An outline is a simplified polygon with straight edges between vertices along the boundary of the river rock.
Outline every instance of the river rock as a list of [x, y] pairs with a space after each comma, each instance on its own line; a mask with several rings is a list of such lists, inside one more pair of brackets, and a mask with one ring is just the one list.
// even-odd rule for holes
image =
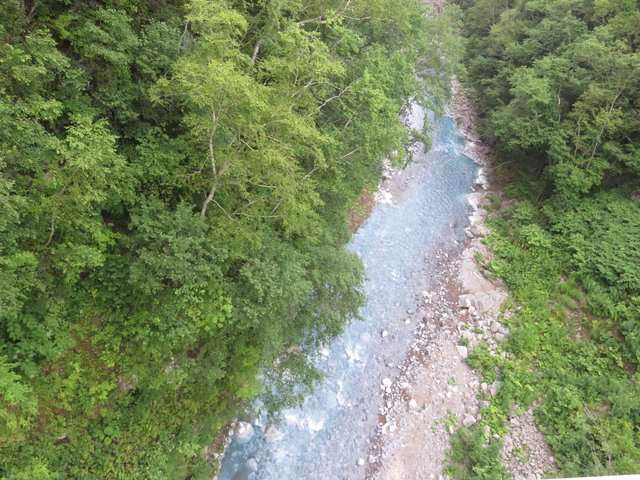
[[478, 237], [484, 237], [488, 235], [489, 234], [489, 230], [484, 226], [480, 224], [475, 224], [469, 228], [469, 230], [473, 236]]
[[459, 306], [464, 309], [469, 309], [472, 305], [470, 297], [467, 295], [463, 295], [459, 297]]
[[254, 430], [252, 425], [247, 422], [241, 421], [236, 424], [235, 432], [233, 438], [236, 443], [243, 444], [247, 443], [254, 435]]
[[258, 470], [258, 466], [257, 462], [255, 458], [250, 458], [246, 463], [247, 470], [248, 470], [251, 472], [255, 472]]
[[265, 437], [268, 442], [276, 442], [281, 441], [284, 437], [283, 433], [278, 430], [273, 424], [266, 429], [265, 433]]
[[468, 414], [464, 417], [463, 421], [463, 425], [466, 427], [470, 427], [476, 423], [476, 418], [473, 416]]
[[471, 341], [475, 340], [476, 335], [472, 332], [468, 330], [463, 330], [461, 335], [463, 339], [465, 339], [469, 341]]
[[510, 436], [506, 436], [504, 439], [504, 448], [506, 452], [511, 453], [513, 449], [513, 440]]
[[488, 387], [488, 393], [491, 395], [489, 396], [495, 397], [497, 394], [499, 388], [499, 384], [500, 383], [496, 382], [494, 383]]
[[494, 321], [494, 322], [491, 323], [490, 329], [492, 333], [495, 333], [499, 331], [500, 327], [499, 323], [498, 323]]

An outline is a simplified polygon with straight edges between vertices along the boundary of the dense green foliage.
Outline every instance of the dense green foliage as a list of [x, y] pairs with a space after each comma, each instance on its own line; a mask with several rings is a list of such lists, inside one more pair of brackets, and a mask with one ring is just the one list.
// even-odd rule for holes
[[[478, 0], [464, 3], [468, 83], [475, 88], [483, 133], [494, 144], [496, 169], [513, 204], [496, 210], [492, 220], [494, 232], [488, 241], [496, 257], [485, 264], [488, 272], [506, 280], [514, 303], [506, 306], [517, 313], [504, 320], [512, 331], [503, 349], [510, 355], [492, 357], [485, 348], [473, 353], [469, 361], [491, 381], [498, 377], [503, 385], [491, 407], [483, 410], [483, 426], [488, 424], [492, 432], [503, 433], [507, 416], [538, 401], [537, 420], [553, 451], [561, 475], [615, 474], [640, 472], [640, 226], [640, 55], [638, 48], [640, 9], [635, 1], [508, 1]], [[500, 475], [481, 475], [499, 456], [485, 448], [460, 478], [504, 478]], [[478, 449], [487, 438], [466, 433], [459, 438], [470, 439], [466, 445], [457, 444], [455, 455]]]
[[[456, 7], [436, 16], [417, 0], [338, 1], [130, 0], [79, 1], [6, 0], [0, 8], [0, 382], [0, 478], [12, 479], [206, 477], [211, 468], [204, 460], [203, 449], [244, 403], [261, 392], [260, 371], [277, 363], [282, 370], [309, 371], [308, 363], [290, 346], [324, 342], [338, 333], [360, 305], [361, 264], [342, 248], [349, 237], [347, 213], [363, 190], [377, 185], [384, 155], [402, 161], [410, 136], [398, 118], [408, 99], [418, 96], [437, 103], [444, 98], [449, 62], [459, 42], [453, 34]], [[418, 71], [442, 71], [444, 76], [418, 81]]]

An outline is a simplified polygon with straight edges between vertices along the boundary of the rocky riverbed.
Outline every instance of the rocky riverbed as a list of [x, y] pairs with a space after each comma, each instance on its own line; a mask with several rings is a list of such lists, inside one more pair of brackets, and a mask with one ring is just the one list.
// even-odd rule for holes
[[[485, 158], [491, 148], [479, 140], [473, 128], [473, 111], [467, 96], [454, 79], [455, 95], [449, 110], [466, 139], [465, 154], [481, 165], [474, 191], [468, 197], [471, 212], [467, 229], [469, 240], [464, 244], [438, 253], [437, 280], [432, 290], [423, 292], [415, 299], [421, 321], [416, 330], [416, 339], [402, 365], [401, 374], [393, 381], [382, 379], [380, 387], [385, 393], [385, 400], [379, 411], [380, 419], [375, 441], [367, 459], [367, 478], [391, 480], [410, 479], [445, 479], [444, 467], [452, 433], [461, 426], [471, 427], [481, 420], [480, 407], [488, 407], [500, 388], [499, 380], [490, 385], [482, 383], [478, 374], [464, 362], [470, 351], [481, 342], [486, 343], [493, 355], [499, 355], [498, 346], [510, 332], [499, 319], [510, 315], [509, 311], [500, 311], [508, 293], [499, 281], [485, 279], [476, 259], [490, 256], [482, 240], [490, 232], [485, 225], [485, 206], [491, 196], [500, 194], [493, 191], [485, 173]], [[535, 425], [533, 408], [529, 408], [523, 415], [510, 417], [501, 457], [516, 480], [540, 479], [543, 474], [554, 470], [554, 460], [544, 438]]]

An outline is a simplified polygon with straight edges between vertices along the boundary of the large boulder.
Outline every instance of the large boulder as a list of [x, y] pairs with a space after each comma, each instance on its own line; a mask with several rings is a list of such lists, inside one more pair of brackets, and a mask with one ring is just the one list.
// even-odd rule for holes
[[242, 421], [238, 421], [236, 425], [233, 440], [237, 443], [241, 444], [245, 444], [253, 438], [255, 432], [253, 427], [250, 423]]

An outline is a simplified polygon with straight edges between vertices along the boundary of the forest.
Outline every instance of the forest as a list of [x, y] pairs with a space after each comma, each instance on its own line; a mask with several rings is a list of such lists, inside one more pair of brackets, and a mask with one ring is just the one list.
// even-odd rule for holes
[[[504, 320], [512, 330], [500, 359], [479, 348], [469, 362], [481, 370], [487, 382], [499, 378], [503, 383], [495, 405], [483, 411], [483, 422], [495, 431], [504, 433], [508, 416], [532, 405], [537, 408], [537, 423], [551, 446], [560, 477], [640, 473], [640, 464], [640, 182], [640, 8], [634, 0], [460, 0], [464, 15], [466, 85], [472, 88], [479, 117], [478, 128], [493, 152], [491, 168], [504, 193], [491, 203], [493, 232], [488, 241], [495, 257], [481, 260], [487, 273], [505, 280], [512, 297], [509, 309], [518, 313]], [[461, 431], [454, 440], [450, 471], [456, 478], [473, 479], [509, 478], [499, 459], [499, 445], [478, 429]]]
[[[399, 119], [408, 100], [417, 98], [435, 110], [441, 109], [460, 44], [451, 27], [459, 22], [459, 9], [453, 5], [438, 14], [418, 0], [150, 0], [5, 0], [0, 7], [0, 445], [0, 479], [151, 479], [210, 478], [214, 467], [208, 460], [211, 445], [242, 407], [263, 391], [265, 371], [279, 382], [272, 405], [294, 402], [318, 375], [303, 352], [334, 338], [361, 307], [363, 268], [358, 258], [343, 248], [350, 237], [348, 212], [358, 212], [360, 195], [377, 187], [384, 157], [402, 165], [412, 138]], [[441, 73], [419, 78], [424, 71]]]

